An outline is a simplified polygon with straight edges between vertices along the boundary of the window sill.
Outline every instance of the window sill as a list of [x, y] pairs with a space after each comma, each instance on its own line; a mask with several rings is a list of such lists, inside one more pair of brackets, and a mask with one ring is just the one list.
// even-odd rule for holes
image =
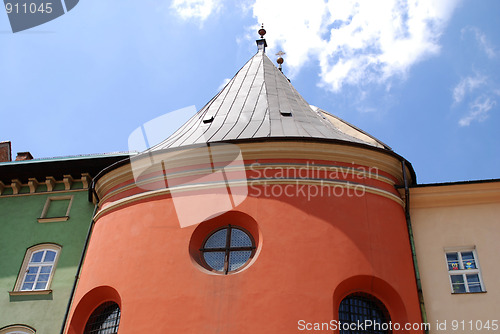
[[12, 296], [16, 296], [35, 295], [47, 295], [52, 293], [52, 290], [31, 290], [29, 291], [9, 291], [9, 295]]
[[56, 222], [67, 221], [69, 218], [69, 216], [64, 216], [60, 217], [53, 217], [41, 218], [37, 218], [37, 220], [39, 223]]
[[482, 291], [480, 292], [469, 292], [455, 293], [453, 292], [450, 294], [455, 295], [463, 295], [478, 294], [483, 294], [488, 292], [486, 291]]

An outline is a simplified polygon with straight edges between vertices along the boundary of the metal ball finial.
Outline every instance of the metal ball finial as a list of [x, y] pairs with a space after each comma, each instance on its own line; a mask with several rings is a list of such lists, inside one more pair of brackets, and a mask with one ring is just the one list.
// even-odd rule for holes
[[258, 34], [262, 37], [260, 38], [264, 38], [265, 33], [266, 35], [266, 30], [264, 29], [264, 25], [262, 22], [261, 29], [259, 29]]
[[282, 56], [286, 54], [286, 53], [280, 50], [278, 53], [275, 54], [280, 57], [277, 59], [277, 63], [280, 65], [283, 64], [284, 60], [282, 57]]
[[277, 60], [278, 66], [279, 64], [278, 68], [281, 72], [282, 70], [282, 65], [284, 61], [285, 60], [281, 57], [286, 54], [284, 52], [280, 50], [276, 55], [278, 56]]

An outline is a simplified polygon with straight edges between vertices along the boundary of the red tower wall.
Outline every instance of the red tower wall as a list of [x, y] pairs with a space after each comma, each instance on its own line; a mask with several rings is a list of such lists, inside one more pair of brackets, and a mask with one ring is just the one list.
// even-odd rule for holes
[[[141, 333], [296, 333], [301, 320], [307, 323], [327, 323], [338, 318], [339, 304], [344, 297], [353, 292], [370, 293], [385, 304], [394, 323], [421, 323], [421, 318], [403, 205], [393, 184], [400, 182], [400, 175], [392, 175], [385, 169], [361, 178], [354, 173], [339, 175], [329, 185], [338, 184], [337, 193], [326, 196], [311, 196], [306, 187], [320, 182], [311, 169], [295, 183], [276, 174], [281, 172], [277, 166], [302, 165], [338, 166], [358, 171], [371, 169], [372, 165], [348, 164], [346, 157], [337, 160], [313, 159], [298, 159], [296, 150], [289, 158], [264, 156], [260, 160], [243, 152], [249, 180], [248, 197], [234, 209], [197, 225], [181, 227], [171, 195], [159, 192], [146, 198], [135, 188], [126, 167], [114, 177], [114, 186], [104, 187], [103, 197], [107, 199], [98, 215], [74, 300], [67, 333], [82, 333], [86, 320], [98, 305], [108, 300], [116, 301], [121, 307], [120, 334]], [[229, 224], [241, 226], [251, 233], [258, 249], [250, 262], [242, 271], [227, 275], [213, 274], [199, 265], [199, 247], [206, 236], [216, 228]], [[361, 184], [368, 190], [361, 195], [339, 194], [341, 188], [347, 190], [346, 184]], [[217, 190], [211, 189], [193, 196], [192, 210], [199, 210], [199, 200]], [[272, 193], [271, 184], [280, 187], [288, 186], [288, 192], [276, 190]], [[271, 166], [265, 178], [262, 166]], [[185, 192], [186, 199], [194, 194]]]

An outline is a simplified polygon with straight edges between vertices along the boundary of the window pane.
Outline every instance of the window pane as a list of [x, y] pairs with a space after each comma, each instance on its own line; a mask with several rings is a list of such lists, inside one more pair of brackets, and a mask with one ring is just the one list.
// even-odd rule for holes
[[46, 273], [50, 273], [51, 271], [52, 266], [42, 266], [40, 272], [42, 274]]
[[49, 274], [40, 274], [38, 278], [38, 282], [47, 282], [50, 276]]
[[462, 259], [465, 263], [466, 260], [474, 260], [473, 254], [474, 253], [470, 251], [468, 252], [461, 252], [462, 258]]
[[250, 238], [245, 232], [241, 230], [236, 228], [232, 228], [231, 233], [231, 247], [252, 247], [252, 242]]
[[227, 230], [226, 228], [218, 231], [209, 237], [204, 246], [206, 248], [225, 248], [226, 246], [226, 242]]
[[469, 284], [474, 283], [479, 283], [479, 275], [477, 274], [470, 274], [465, 276], [467, 276], [467, 281]]
[[55, 251], [47, 250], [46, 253], [45, 257], [44, 262], [53, 262], [55, 258], [56, 254], [56, 252]]
[[466, 275], [469, 289], [470, 292], [480, 292], [482, 291], [478, 274], [469, 274], [471, 275]]
[[204, 252], [203, 254], [206, 262], [211, 268], [217, 271], [224, 271], [224, 266], [225, 252]]
[[452, 253], [448, 253], [446, 254], [448, 265], [448, 270], [457, 270], [459, 269], [458, 254], [459, 253], [454, 252]]
[[232, 271], [237, 269], [244, 265], [247, 262], [251, 255], [252, 251], [232, 251], [230, 252], [229, 261], [229, 271]]
[[25, 278], [25, 282], [34, 282], [36, 277], [36, 275], [31, 275], [27, 274]]
[[47, 283], [48, 282], [37, 282], [35, 288], [35, 290], [45, 290]]
[[37, 274], [39, 270], [40, 267], [36, 266], [30, 266], [29, 268], [28, 266], [27, 274]]
[[34, 283], [31, 283], [25, 282], [22, 287], [21, 290], [32, 290], [33, 286]]
[[451, 279], [453, 288], [453, 293], [464, 293], [466, 292], [465, 285], [463, 277], [463, 275], [450, 275]]
[[44, 251], [41, 251], [33, 253], [31, 260], [31, 262], [41, 262], [43, 257]]
[[473, 254], [473, 252], [462, 252], [462, 256], [463, 268], [466, 269], [475, 269], [477, 268]]

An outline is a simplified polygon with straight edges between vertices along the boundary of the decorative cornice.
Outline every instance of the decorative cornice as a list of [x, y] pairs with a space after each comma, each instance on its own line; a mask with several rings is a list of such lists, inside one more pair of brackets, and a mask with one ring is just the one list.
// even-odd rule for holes
[[459, 184], [444, 184], [432, 186], [418, 187], [410, 188], [410, 209], [450, 206], [472, 205], [494, 203], [500, 204], [500, 181], [496, 182]]
[[[10, 184], [6, 185], [0, 181], [0, 196], [4, 197], [11, 196], [17, 196], [33, 194], [57, 192], [63, 191], [65, 192], [77, 190], [78, 191], [88, 189], [91, 179], [90, 175], [88, 173], [84, 173], [80, 179], [75, 179], [70, 175], [64, 175], [63, 180], [57, 180], [51, 176], [47, 176], [45, 180], [41, 181], [35, 178], [29, 178], [28, 183], [24, 184], [18, 179], [13, 179]], [[82, 187], [77, 189], [70, 189], [74, 183], [82, 183]], [[59, 190], [55, 190], [56, 184], [64, 184], [64, 189]], [[6, 190], [12, 189], [12, 194], [6, 194]], [[46, 190], [39, 186], [44, 185], [46, 186]], [[28, 190], [22, 191], [25, 187], [29, 188], [29, 193]]]
[[[99, 197], [101, 208], [97, 214], [96, 219], [109, 212], [125, 205], [157, 196], [170, 195], [172, 191], [179, 192], [197, 192], [226, 187], [242, 186], [253, 187], [272, 185], [284, 185], [336, 187], [347, 189], [362, 187], [366, 192], [387, 198], [403, 206], [403, 201], [394, 186], [402, 183], [402, 173], [401, 162], [395, 157], [382, 151], [329, 143], [305, 142], [265, 142], [236, 144], [228, 145], [227, 153], [223, 145], [217, 148], [217, 154], [212, 157], [212, 164], [225, 164], [235, 159], [234, 146], [239, 147], [241, 154], [241, 160], [224, 168], [227, 180], [191, 181], [168, 188], [168, 183], [174, 184], [176, 178], [185, 178], [189, 180], [197, 180], [198, 176], [210, 174], [210, 165], [207, 166], [207, 157], [192, 149], [167, 151], [155, 153], [154, 157], [147, 156], [111, 170], [98, 179], [95, 190]], [[307, 171], [305, 177], [292, 178], [272, 175], [262, 178], [254, 175], [267, 168], [273, 171], [289, 168], [303, 169]], [[313, 174], [317, 168], [323, 168], [327, 171], [337, 171], [341, 176], [333, 177], [319, 177]], [[139, 180], [135, 182], [132, 167], [144, 171]], [[161, 161], [168, 161], [167, 178], [165, 174], [165, 165]], [[158, 162], [151, 166], [151, 160]], [[246, 176], [249, 180], [242, 180]], [[254, 174], [249, 173], [250, 169]]]
[[[331, 162], [332, 166], [336, 166], [340, 163], [358, 165], [379, 170], [377, 180], [394, 184], [403, 184], [403, 179], [401, 163], [396, 157], [383, 151], [338, 144], [318, 142], [286, 141], [288, 142], [261, 142], [236, 144], [242, 153], [242, 159], [249, 162], [270, 160], [317, 161]], [[130, 186], [134, 177], [131, 165], [126, 164], [109, 172], [98, 180], [96, 190], [100, 199], [108, 196], [109, 192], [119, 187]], [[206, 156], [201, 155], [192, 149], [174, 150], [156, 153], [154, 157], [155, 161], [168, 161], [169, 168], [177, 168], [182, 169], [188, 166], [206, 165]], [[216, 162], [231, 161], [234, 157], [234, 150], [228, 149], [227, 155], [219, 149]], [[147, 164], [150, 163], [150, 156], [143, 159], [134, 161], [134, 168], [147, 168]], [[161, 172], [161, 164], [155, 164], [154, 171]], [[230, 148], [235, 147], [236, 143], [228, 146]]]
[[98, 219], [104, 215], [121, 207], [144, 200], [155, 197], [170, 195], [175, 192], [176, 194], [184, 192], [194, 191], [199, 192], [212, 189], [228, 187], [232, 189], [239, 186], [252, 188], [265, 186], [276, 185], [308, 186], [323, 187], [339, 187], [343, 189], [349, 189], [355, 191], [359, 187], [365, 192], [381, 196], [389, 199], [397, 203], [403, 207], [404, 203], [400, 197], [388, 191], [378, 188], [365, 185], [347, 182], [303, 179], [261, 179], [257, 180], [233, 180], [225, 182], [213, 182], [209, 183], [184, 185], [173, 188], [167, 188], [139, 193], [111, 202], [106, 203], [95, 215], [94, 220]]

